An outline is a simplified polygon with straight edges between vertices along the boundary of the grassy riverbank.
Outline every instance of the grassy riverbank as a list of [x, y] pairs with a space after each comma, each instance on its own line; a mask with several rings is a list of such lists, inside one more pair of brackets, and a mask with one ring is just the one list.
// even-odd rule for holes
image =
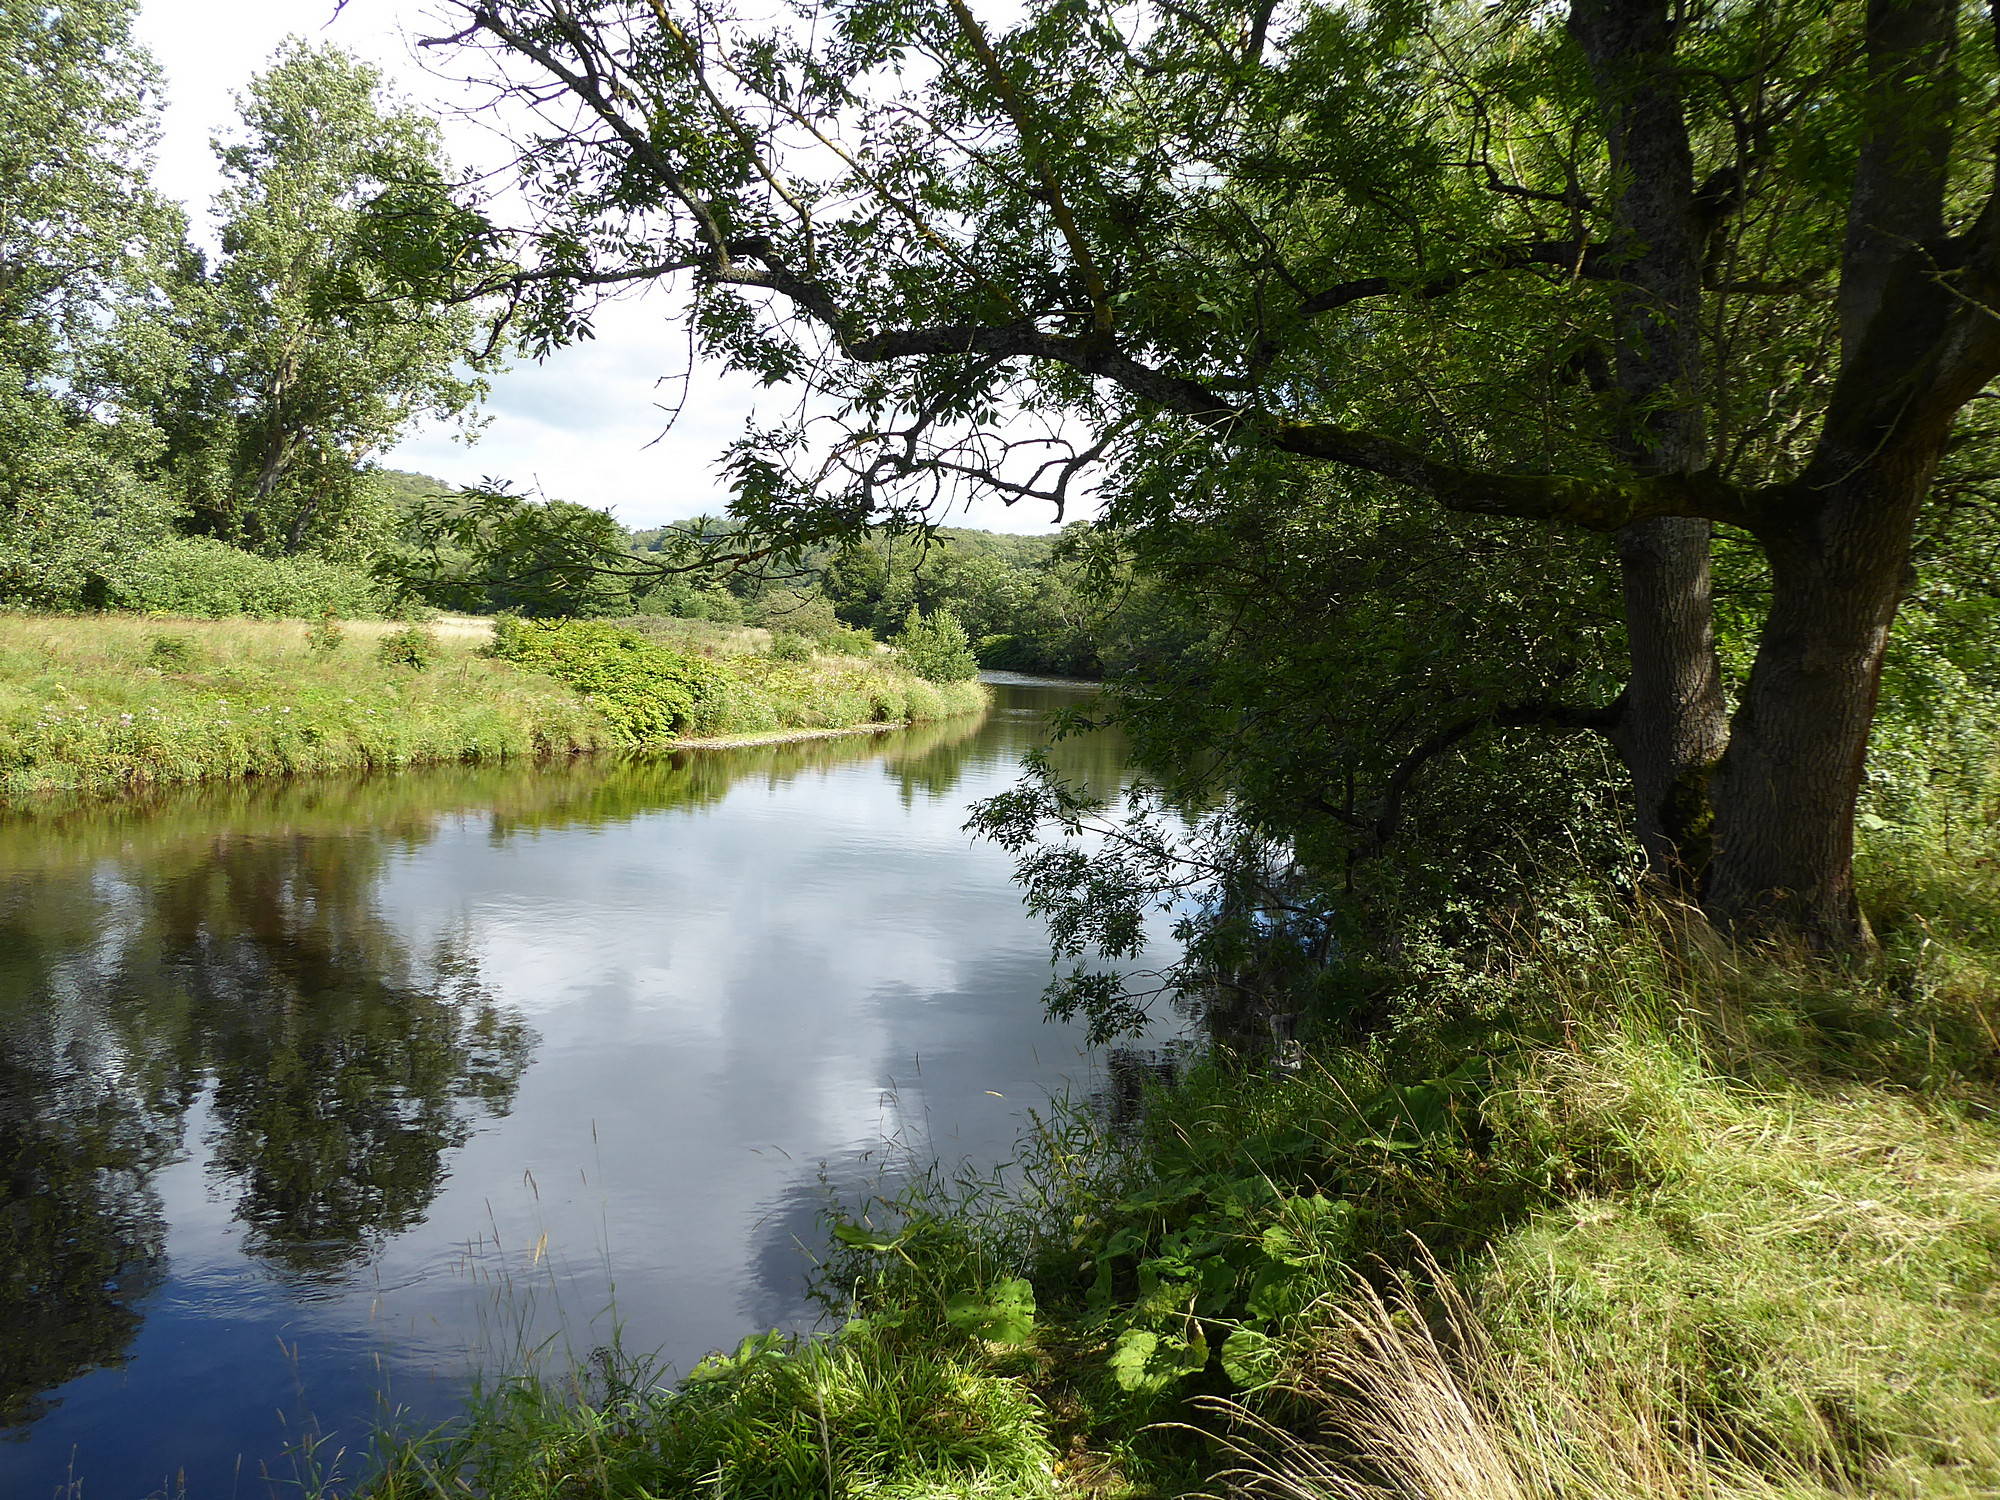
[[1989, 1495], [2000, 1492], [2000, 891], [1988, 850], [1882, 835], [1869, 853], [1869, 892], [1885, 953], [1872, 973], [1691, 949], [1578, 903], [1495, 946], [1476, 966], [1401, 977], [1396, 1021], [1364, 1041], [1323, 1040], [1295, 1076], [1211, 1065], [1158, 1094], [1138, 1126], [1120, 1132], [1082, 1109], [1038, 1121], [1005, 1184], [933, 1181], [835, 1225], [821, 1292], [849, 1321], [838, 1335], [801, 1343], [755, 1338], [668, 1390], [634, 1367], [529, 1373], [477, 1404], [462, 1427], [395, 1448], [373, 1494], [535, 1497], [692, 1494], [765, 1497], [1163, 1495], [1226, 1487], [1297, 1500], [1387, 1494], [1457, 1500]]
[[665, 746], [681, 734], [728, 735], [931, 720], [977, 711], [985, 701], [978, 683], [929, 684], [886, 659], [812, 656], [784, 661], [718, 638], [712, 656], [681, 651], [608, 627], [589, 627], [590, 652], [613, 652], [622, 671], [638, 660], [697, 684], [695, 690], [654, 706], [647, 682], [626, 683], [618, 700], [542, 663], [496, 659], [488, 621], [448, 619], [425, 627], [354, 621], [327, 627], [289, 621], [181, 620], [104, 615], [58, 617], [0, 616], [0, 802], [23, 804], [62, 794], [96, 795], [231, 777], [287, 775], [572, 754], [610, 748]]

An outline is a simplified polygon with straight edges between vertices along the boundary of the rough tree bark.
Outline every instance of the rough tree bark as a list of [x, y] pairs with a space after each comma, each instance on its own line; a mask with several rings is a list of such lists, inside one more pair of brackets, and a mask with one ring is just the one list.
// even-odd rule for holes
[[1956, 238], [1947, 230], [1947, 170], [1958, 102], [1954, 65], [1958, 11], [1952, 0], [1868, 0], [1865, 23], [1869, 86], [1843, 256], [1840, 302], [1842, 361], [1815, 452], [1799, 478], [1770, 492], [1752, 529], [1770, 560], [1773, 599], [1716, 782], [1717, 849], [1704, 892], [1704, 908], [1725, 931], [1792, 936], [1824, 950], [1865, 946], [1870, 938], [1853, 883], [1853, 829], [1889, 631], [1907, 585], [1914, 526], [1960, 409], [2000, 371], [2000, 318], [1992, 312], [2000, 196]]
[[1930, 483], [1937, 455], [1921, 451], [1864, 465], [1797, 522], [1764, 538], [1772, 572], [1772, 604], [1715, 783], [1718, 849], [1706, 880], [1703, 905], [1718, 925], [1744, 934], [1784, 933], [1827, 951], [1866, 945], [1870, 936], [1853, 881], [1854, 823], [1889, 631], [1906, 586], [1912, 523]]
[[[1889, 632], [1907, 584], [1912, 531], [1959, 409], [1995, 371], [1996, 319], [1959, 285], [1983, 247], [1947, 238], [1946, 190], [1956, 104], [1954, 0], [1869, 0], [1864, 21], [1869, 87], [1841, 270], [1842, 363], [1817, 448], [1803, 475], [1765, 495], [1750, 527], [1771, 563], [1772, 603], [1734, 722], [1726, 725], [1708, 582], [1709, 527], [1701, 518], [1644, 520], [1619, 532], [1633, 679], [1616, 737], [1632, 771], [1639, 834], [1652, 865], [1728, 931], [1786, 934], [1827, 950], [1863, 946], [1870, 940], [1853, 881], [1853, 827]], [[1674, 58], [1675, 8], [1659, 0], [1575, 0], [1569, 26], [1588, 59], [1605, 121], [1615, 228], [1607, 257], [1622, 279], [1613, 296], [1618, 391], [1633, 414], [1621, 455], [1638, 475], [1696, 474], [1703, 468], [1701, 353], [1697, 334], [1707, 212], [1695, 178]]]
[[[1628, 420], [1617, 441], [1625, 462], [1640, 476], [1698, 472], [1706, 460], [1703, 414], [1704, 361], [1698, 326], [1703, 245], [1692, 148], [1673, 55], [1676, 30], [1671, 7], [1659, 0], [1576, 0], [1569, 28], [1588, 59], [1608, 147], [1613, 224], [1604, 259], [1615, 268], [1613, 377]], [[1617, 546], [1630, 655], [1630, 677], [1613, 738], [1631, 773], [1637, 834], [1654, 877], [1679, 896], [1692, 896], [1709, 853], [1708, 778], [1726, 740], [1725, 703], [1714, 635], [1709, 522], [1698, 518], [1662, 517], [1632, 523], [1617, 532]]]

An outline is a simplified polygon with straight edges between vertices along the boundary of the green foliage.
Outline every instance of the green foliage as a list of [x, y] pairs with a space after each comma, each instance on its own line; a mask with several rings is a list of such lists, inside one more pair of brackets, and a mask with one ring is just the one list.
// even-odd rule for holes
[[147, 159], [157, 132], [159, 81], [153, 64], [131, 37], [135, 6], [125, 0], [77, 0], [57, 7], [9, 0], [0, 4], [0, 50], [10, 61], [0, 82], [0, 359], [0, 600], [35, 608], [103, 607], [105, 578], [169, 531], [172, 500], [144, 473], [160, 445], [147, 408], [176, 365], [147, 291], [184, 229], [179, 214], [146, 186]]
[[163, 633], [150, 636], [146, 654], [148, 664], [162, 671], [184, 671], [196, 665], [201, 656], [192, 636], [182, 633]]
[[984, 1289], [954, 1293], [945, 1303], [944, 1312], [947, 1323], [961, 1332], [995, 1344], [1021, 1346], [1032, 1344], [1035, 1331], [1035, 1299], [1032, 1284], [1023, 1278], [1006, 1278]]
[[597, 622], [515, 620], [497, 631], [493, 651], [502, 658], [556, 676], [590, 703], [628, 744], [663, 744], [697, 724], [699, 706], [716, 692], [721, 677], [713, 666], [675, 651], [631, 629]]
[[912, 607], [894, 643], [901, 661], [908, 669], [933, 682], [948, 683], [976, 678], [978, 663], [972, 652], [965, 630], [948, 610], [942, 610], [925, 619]]
[[368, 1491], [379, 1500], [429, 1494], [436, 1479], [517, 1500], [558, 1500], [581, 1493], [609, 1495], [717, 1493], [773, 1500], [823, 1500], [830, 1492], [856, 1500], [1032, 1500], [1055, 1495], [1054, 1457], [1039, 1405], [1020, 1381], [983, 1369], [979, 1362], [886, 1343], [858, 1324], [836, 1338], [794, 1342], [772, 1334], [747, 1338], [733, 1354], [710, 1356], [675, 1393], [647, 1390], [645, 1377], [618, 1368], [607, 1391], [582, 1402], [570, 1382], [521, 1381], [479, 1405], [465, 1431], [402, 1449]]
[[[977, 683], [935, 686], [878, 659], [821, 658], [804, 664], [774, 662], [750, 651], [697, 658], [626, 629], [592, 623], [496, 621], [497, 660], [475, 652], [487, 645], [484, 628], [454, 622], [392, 630], [365, 622], [300, 624], [226, 619], [165, 632], [143, 617], [107, 615], [68, 619], [0, 615], [0, 802], [17, 802], [56, 792], [113, 792], [152, 784], [566, 753], [633, 744], [659, 745], [688, 730], [719, 734], [939, 720], [976, 713], [986, 701]], [[345, 640], [358, 637], [368, 650], [343, 650]]]
[[437, 639], [431, 630], [421, 625], [412, 625], [383, 635], [379, 640], [376, 650], [377, 659], [386, 666], [401, 667], [420, 672], [428, 670], [438, 660], [439, 652]]
[[0, 377], [0, 600], [17, 608], [54, 609], [102, 608], [129, 593], [124, 581], [151, 568], [156, 549], [171, 544], [172, 504], [160, 488], [137, 477], [131, 468], [147, 450], [131, 426], [79, 426], [40, 395], [13, 389]]
[[426, 243], [446, 236], [475, 261], [450, 197], [435, 121], [386, 99], [378, 72], [346, 53], [293, 39], [243, 95], [240, 131], [217, 147], [226, 184], [218, 203], [224, 255], [212, 273], [193, 271], [175, 289], [199, 378], [169, 403], [167, 467], [185, 498], [196, 530], [264, 553], [284, 553], [378, 541], [388, 522], [379, 492], [357, 461], [391, 443], [419, 417], [452, 418], [480, 396], [492, 353], [481, 348], [472, 309], [442, 300], [435, 279], [414, 269]]
[[773, 632], [767, 653], [774, 661], [799, 662], [810, 661], [814, 655], [811, 643], [803, 636], [786, 631]]
[[196, 618], [309, 618], [329, 613], [350, 618], [376, 617], [387, 613], [391, 603], [379, 583], [362, 569], [311, 554], [269, 559], [203, 536], [164, 539], [125, 560], [108, 578], [106, 602], [125, 609]]
[[684, 571], [662, 576], [642, 597], [642, 612], [712, 619], [738, 619], [808, 636], [820, 650], [860, 655], [872, 648], [870, 633], [890, 638], [903, 626], [913, 606], [924, 616], [948, 610], [975, 639], [1004, 632], [1012, 637], [1004, 659], [981, 664], [1073, 676], [1096, 677], [1107, 652], [1117, 655], [1126, 634], [1122, 617], [1137, 589], [1116, 540], [1087, 523], [1074, 523], [1059, 536], [1024, 536], [937, 527], [911, 536], [885, 530], [784, 550], [781, 563], [765, 573], [739, 554], [752, 537], [735, 520], [703, 518], [686, 526], [635, 533], [630, 542], [642, 564], [673, 552]]
[[373, 652], [314, 653], [300, 625], [237, 620], [195, 624], [169, 634], [192, 645], [169, 647], [181, 664], [163, 668], [153, 665], [158, 626], [141, 618], [106, 615], [67, 620], [0, 616], [0, 801], [18, 803], [61, 793], [118, 793], [160, 784], [569, 754], [614, 743], [599, 718], [560, 685], [473, 654], [474, 640], [459, 634], [443, 638], [433, 667], [421, 673], [380, 663]]
[[308, 630], [306, 639], [308, 650], [317, 656], [329, 656], [339, 651], [345, 639], [345, 633], [338, 616], [329, 608], [324, 611]]
[[489, 480], [483, 487], [432, 497], [416, 506], [405, 523], [415, 545], [381, 560], [381, 571], [437, 606], [475, 612], [505, 611], [535, 618], [597, 618], [631, 613], [640, 576], [627, 551], [627, 533], [607, 512], [559, 500], [537, 501], [513, 493], [503, 482]]
[[[1033, 1284], [1040, 1347], [1063, 1351], [1048, 1380], [1090, 1408], [1095, 1431], [1164, 1488], [1207, 1482], [1201, 1449], [1138, 1433], [1196, 1393], [1286, 1386], [1338, 1341], [1357, 1281], [1396, 1266], [1435, 1279], [1440, 1265], [1477, 1291], [1472, 1314], [1505, 1354], [1506, 1401], [1561, 1414], [1563, 1442], [1644, 1446], [1676, 1474], [1741, 1461], [1774, 1483], [1808, 1473], [1868, 1495], [1973, 1494], [2000, 1474], [2000, 1448], [1984, 1441], [1984, 1384], [2000, 1372], [2000, 1341], [1983, 1309], [2000, 1290], [2000, 1221], [1971, 1184], [2000, 1167], [1990, 1107], [2000, 1095], [2000, 1055], [1991, 1026], [2000, 980], [1990, 924], [1976, 979], [1968, 955], [1909, 952], [1881, 979], [1676, 951], [1642, 928], [1552, 916], [1541, 932], [1514, 941], [1477, 1020], [1426, 981], [1409, 989], [1398, 1022], [1368, 1047], [1323, 1047], [1292, 1073], [1209, 1065], [1151, 1096], [1133, 1134], [1073, 1113], [1041, 1122], [1005, 1195], [993, 1181], [923, 1182], [841, 1240], [824, 1284], [876, 1327], [934, 1327], [933, 1307], [972, 1304], [1010, 1275]], [[1260, 1409], [1281, 1422], [1320, 1419], [1282, 1397]], [[1959, 899], [1995, 913], [1992, 883], [1968, 890]], [[1636, 1478], [1605, 1496], [1654, 1495]]]

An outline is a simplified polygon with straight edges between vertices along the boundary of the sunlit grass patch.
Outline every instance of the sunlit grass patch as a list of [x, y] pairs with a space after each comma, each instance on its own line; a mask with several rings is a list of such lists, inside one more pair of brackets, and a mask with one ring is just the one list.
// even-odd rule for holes
[[603, 1371], [569, 1380], [517, 1379], [476, 1400], [457, 1429], [391, 1446], [368, 1492], [385, 1500], [482, 1494], [517, 1500], [574, 1500], [578, 1497], [718, 1495], [782, 1500], [1032, 1500], [1055, 1493], [1055, 1458], [1042, 1412], [1024, 1382], [948, 1355], [884, 1347], [859, 1325], [838, 1338], [789, 1342], [774, 1335], [749, 1339], [732, 1355], [714, 1357], [677, 1391], [658, 1387], [637, 1371]]
[[[729, 735], [771, 730], [918, 723], [978, 712], [986, 701], [976, 682], [940, 688], [881, 660], [827, 655], [786, 663], [751, 653], [683, 658], [689, 682], [668, 702], [652, 678], [564, 679], [543, 664], [495, 659], [492, 621], [450, 617], [418, 626], [386, 621], [187, 620], [123, 615], [47, 617], [0, 615], [0, 802], [21, 802], [63, 793], [104, 793], [222, 778], [290, 775], [569, 754], [618, 747], [666, 748], [678, 734]], [[620, 628], [585, 623], [579, 630], [617, 637]]]
[[484, 638], [467, 630], [437, 631], [426, 671], [382, 661], [376, 639], [408, 626], [352, 621], [332, 649], [313, 649], [305, 621], [206, 621], [114, 616], [51, 618], [0, 616], [0, 799], [18, 801], [61, 792], [102, 791], [248, 775], [282, 775], [571, 753], [611, 743], [601, 720], [559, 685], [479, 655]]

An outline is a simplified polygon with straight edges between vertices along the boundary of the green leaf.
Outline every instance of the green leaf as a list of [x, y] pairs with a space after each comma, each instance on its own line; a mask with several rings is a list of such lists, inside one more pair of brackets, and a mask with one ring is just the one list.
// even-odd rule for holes
[[1235, 1385], [1246, 1388], [1264, 1384], [1276, 1376], [1280, 1362], [1278, 1346], [1268, 1335], [1248, 1328], [1237, 1328], [1226, 1337], [1221, 1348], [1221, 1363], [1223, 1371]]
[[1163, 1390], [1177, 1380], [1205, 1369], [1210, 1354], [1206, 1340], [1198, 1330], [1186, 1338], [1146, 1329], [1129, 1328], [1122, 1333], [1107, 1363], [1119, 1387], [1133, 1393], [1152, 1394]]
[[1293, 1232], [1283, 1224], [1273, 1224], [1264, 1229], [1260, 1242], [1265, 1255], [1271, 1259], [1287, 1265], [1303, 1265], [1306, 1259]]
[[1119, 1388], [1129, 1392], [1152, 1392], [1164, 1388], [1166, 1381], [1153, 1366], [1153, 1358], [1159, 1344], [1159, 1335], [1151, 1330], [1127, 1329], [1120, 1337], [1109, 1359], [1109, 1366]]
[[776, 1329], [746, 1337], [739, 1344], [732, 1355], [717, 1351], [708, 1355], [691, 1370], [687, 1378], [692, 1384], [706, 1384], [736, 1378], [760, 1367], [780, 1363], [788, 1357], [789, 1351], [786, 1337]]
[[1203, 1189], [1201, 1182], [1185, 1179], [1170, 1179], [1143, 1189], [1129, 1196], [1117, 1205], [1118, 1211], [1128, 1213], [1150, 1213], [1178, 1206], [1202, 1195]]
[[1264, 1322], [1274, 1322], [1296, 1311], [1302, 1300], [1299, 1275], [1290, 1265], [1275, 1263], [1266, 1267], [1257, 1277], [1245, 1305], [1249, 1316]]
[[1019, 1346], [1031, 1343], [1034, 1337], [1036, 1304], [1032, 1285], [1024, 1279], [1014, 1278], [995, 1283], [982, 1294], [959, 1292], [948, 1299], [945, 1308], [946, 1321], [959, 1330], [996, 1343]]
[[835, 1239], [851, 1247], [880, 1253], [897, 1251], [903, 1242], [903, 1235], [899, 1232], [891, 1237], [869, 1226], [837, 1221], [832, 1227], [832, 1233]]

